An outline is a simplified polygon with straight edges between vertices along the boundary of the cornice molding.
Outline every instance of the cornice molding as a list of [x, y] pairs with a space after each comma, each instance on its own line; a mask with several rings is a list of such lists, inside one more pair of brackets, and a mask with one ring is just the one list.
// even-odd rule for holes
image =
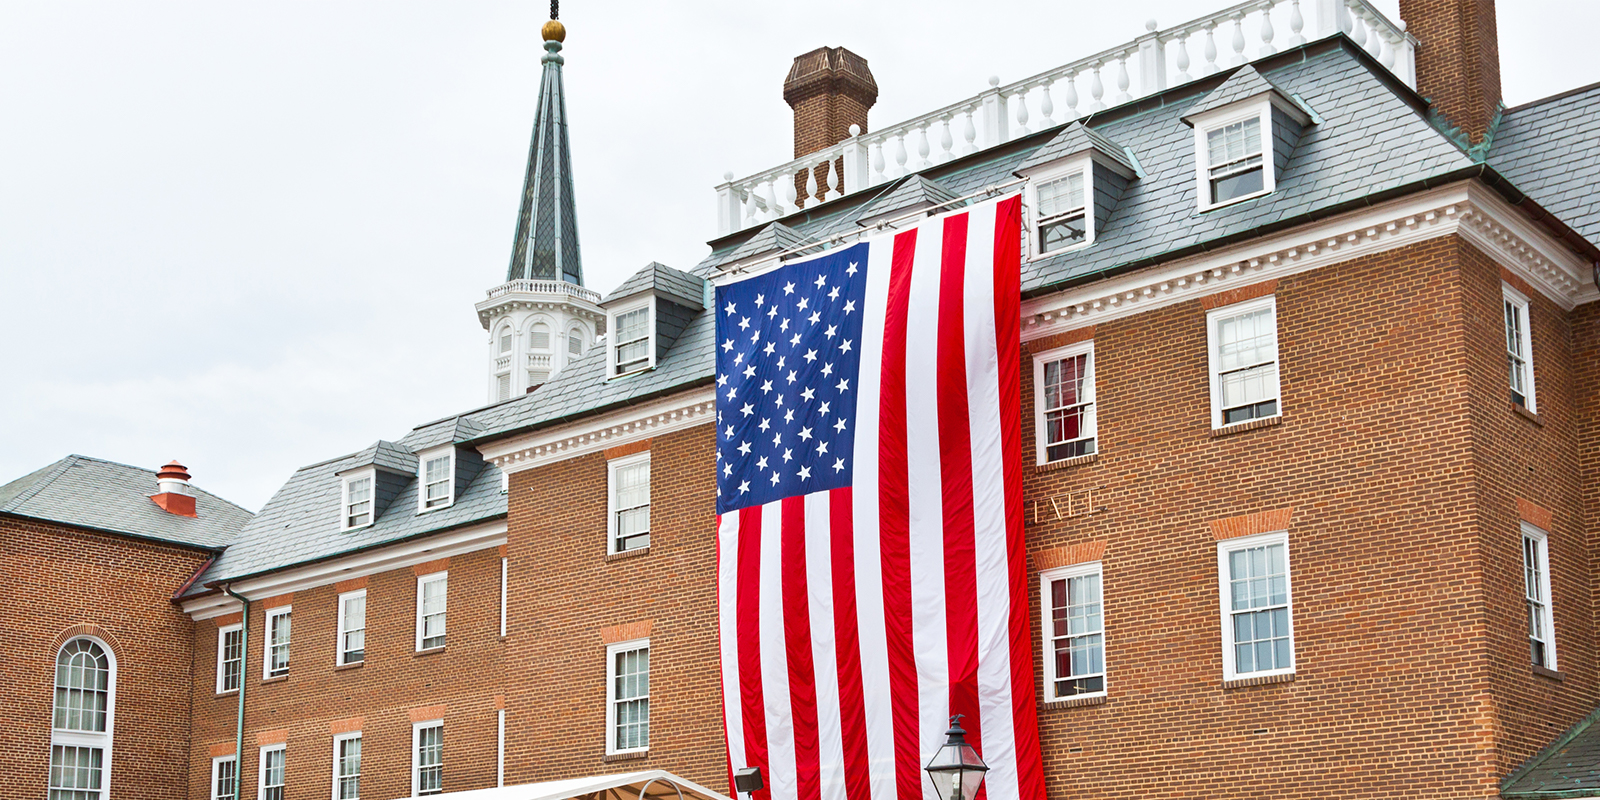
[[587, 319], [593, 322], [602, 322], [606, 315], [597, 305], [581, 299], [541, 293], [511, 292], [482, 301], [474, 306], [482, 326], [487, 330], [495, 319], [516, 310], [539, 310], [562, 311], [572, 316]]
[[705, 387], [565, 425], [483, 445], [479, 449], [482, 456], [508, 474], [576, 457], [699, 425], [713, 423], [715, 416], [715, 387]]

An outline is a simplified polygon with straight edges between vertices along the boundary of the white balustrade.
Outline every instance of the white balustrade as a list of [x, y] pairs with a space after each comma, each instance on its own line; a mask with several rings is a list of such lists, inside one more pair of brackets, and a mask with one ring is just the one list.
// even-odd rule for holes
[[515, 293], [558, 295], [572, 297], [596, 303], [602, 298], [599, 293], [581, 286], [563, 281], [536, 280], [530, 279], [516, 279], [487, 290], [486, 294], [489, 299]]
[[[1415, 85], [1415, 42], [1402, 23], [1392, 22], [1366, 0], [1247, 0], [1209, 15], [1161, 30], [1152, 19], [1136, 40], [1007, 85], [992, 77], [983, 92], [902, 123], [866, 133], [853, 125], [850, 137], [843, 142], [740, 180], [727, 174], [717, 188], [718, 235], [743, 229], [976, 152], [1033, 132], [1050, 129], [1113, 105], [1119, 105], [1235, 66], [1342, 32], [1408, 85]], [[1315, 15], [1304, 5], [1315, 3]], [[803, 195], [795, 197], [797, 182]]]

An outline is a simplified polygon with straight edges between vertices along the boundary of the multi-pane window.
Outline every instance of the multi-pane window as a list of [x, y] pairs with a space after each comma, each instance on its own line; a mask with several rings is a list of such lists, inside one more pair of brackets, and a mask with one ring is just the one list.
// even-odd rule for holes
[[360, 794], [361, 760], [362, 742], [361, 734], [359, 732], [336, 736], [334, 744], [333, 800], [359, 800]]
[[1044, 661], [1046, 665], [1046, 697], [1052, 700], [1105, 693], [1104, 636], [1101, 571], [1099, 563], [1070, 566], [1041, 575], [1044, 606]]
[[219, 629], [217, 661], [217, 684], [216, 691], [220, 693], [238, 690], [242, 681], [243, 658], [243, 632], [241, 626], [236, 625]]
[[616, 553], [650, 546], [650, 454], [646, 452], [613, 460], [608, 464], [609, 478], [609, 552]]
[[109, 700], [110, 668], [109, 660], [103, 649], [92, 640], [79, 638], [66, 644], [57, 656], [53, 727], [58, 730], [102, 733], [106, 731]]
[[442, 647], [446, 644], [446, 613], [447, 573], [441, 572], [419, 577], [418, 582], [417, 613], [417, 649], [421, 650]]
[[348, 529], [368, 525], [372, 520], [372, 500], [373, 478], [369, 475], [346, 479], [345, 488], [344, 527]]
[[1085, 342], [1035, 356], [1035, 422], [1040, 464], [1096, 453], [1096, 422], [1093, 342]]
[[1245, 119], [1208, 130], [1206, 134], [1206, 149], [1208, 157], [1207, 179], [1210, 195], [1210, 203], [1217, 204], [1261, 192], [1264, 188], [1265, 168], [1261, 118], [1256, 115]]
[[548, 352], [551, 348], [551, 334], [549, 325], [539, 321], [530, 328], [529, 337], [529, 345], [530, 349], [542, 352]]
[[1534, 381], [1529, 334], [1529, 307], [1527, 299], [1507, 286], [1503, 286], [1503, 298], [1505, 334], [1511, 401], [1532, 411], [1536, 410], [1534, 403]]
[[286, 779], [285, 772], [286, 750], [283, 744], [265, 746], [261, 750], [259, 777], [259, 800], [284, 800], [285, 796]]
[[264, 659], [264, 677], [271, 678], [287, 675], [289, 668], [291, 625], [291, 607], [282, 607], [269, 610], [266, 617], [267, 638]]
[[1047, 254], [1087, 241], [1089, 220], [1087, 212], [1085, 172], [1080, 170], [1058, 178], [1042, 180], [1035, 186], [1036, 216], [1035, 248], [1037, 254]]
[[413, 729], [413, 796], [441, 794], [442, 787], [443, 722], [437, 721], [415, 723]]
[[235, 756], [225, 756], [213, 759], [211, 784], [212, 788], [211, 800], [238, 800], [237, 784], [238, 780], [237, 760]]
[[1555, 643], [1551, 610], [1551, 593], [1548, 551], [1548, 537], [1538, 528], [1524, 523], [1522, 534], [1525, 597], [1527, 605], [1528, 629], [1532, 664], [1552, 670], [1556, 669]]
[[649, 641], [642, 640], [611, 645], [607, 650], [608, 664], [608, 731], [607, 740], [609, 753], [647, 750], [649, 745]]
[[52, 746], [49, 780], [49, 800], [99, 800], [103, 797], [104, 765], [104, 750], [98, 747], [59, 745]]
[[423, 506], [425, 510], [448, 505], [452, 499], [452, 455], [447, 454], [427, 459], [424, 465], [423, 494], [424, 499]]
[[1254, 675], [1286, 673], [1294, 670], [1291, 597], [1286, 533], [1276, 533], [1244, 538], [1219, 542], [1219, 581], [1221, 589], [1225, 677], [1229, 679]]
[[366, 590], [362, 589], [339, 595], [338, 652], [338, 664], [343, 665], [364, 662], [364, 649], [366, 610]]
[[1279, 377], [1277, 331], [1274, 298], [1269, 296], [1209, 312], [1208, 318], [1213, 406], [1213, 428], [1279, 415]]
[[614, 375], [621, 375], [643, 369], [649, 365], [650, 324], [650, 308], [646, 306], [617, 315], [615, 319]]

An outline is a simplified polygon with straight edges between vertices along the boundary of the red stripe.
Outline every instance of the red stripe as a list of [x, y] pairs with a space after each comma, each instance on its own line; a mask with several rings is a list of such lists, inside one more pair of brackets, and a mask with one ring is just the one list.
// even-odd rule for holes
[[[751, 506], [737, 511], [738, 517], [736, 624], [739, 667], [741, 708], [745, 738], [746, 764], [739, 767], [759, 767], [768, 778], [764, 783], [771, 784], [766, 730], [765, 703], [761, 672], [759, 601], [762, 506]], [[770, 800], [770, 788], [753, 793], [754, 800]]]
[[998, 361], [1006, 524], [1010, 578], [1010, 654], [1014, 736], [1017, 760], [1019, 800], [1041, 800], [1045, 797], [1033, 685], [1033, 651], [1030, 631], [1021, 460], [1020, 335], [1021, 197], [1013, 197], [997, 202], [994, 239], [995, 245], [994, 293], [996, 336]]
[[950, 714], [965, 714], [962, 723], [975, 747], [982, 751], [977, 677], [978, 659], [978, 630], [970, 415], [966, 368], [964, 296], [969, 215], [960, 213], [944, 220], [937, 343], [937, 397], [943, 524], [944, 577]]
[[804, 496], [793, 496], [781, 500], [781, 578], [786, 656], [790, 694], [790, 711], [794, 734], [796, 777], [799, 800], [816, 800], [820, 797], [819, 752], [816, 691], [811, 632], [806, 557], [806, 530]]
[[922, 796], [920, 777], [918, 683], [912, 631], [912, 597], [910, 577], [906, 393], [907, 323], [917, 232], [916, 228], [894, 236], [885, 322], [880, 393], [879, 458], [879, 530], [883, 568], [885, 619], [894, 739], [897, 794], [900, 800], [916, 800]]
[[[732, 752], [729, 734], [729, 726], [724, 722], [723, 728], [725, 749], [725, 760], [729, 788], [727, 794], [731, 797], [738, 793], [734, 790], [733, 773], [735, 768], [732, 759]], [[721, 532], [724, 522], [723, 515], [719, 514], [716, 518], [717, 529], [719, 533], [717, 540], [716, 562], [721, 569], [723, 563], [722, 540]], [[724, 691], [721, 698], [721, 709], [724, 721], [728, 719], [727, 715], [728, 697]], [[721, 595], [719, 581], [719, 592], [718, 603], [719, 613], [731, 599]], [[724, 664], [720, 678], [726, 680], [726, 668]], [[719, 625], [719, 633], [725, 636], [726, 632], [721, 630]]]
[[868, 800], [870, 796], [866, 727], [860, 653], [854, 564], [853, 491], [850, 486], [830, 491], [830, 525], [836, 659], [837, 663], [846, 796], [851, 800]]

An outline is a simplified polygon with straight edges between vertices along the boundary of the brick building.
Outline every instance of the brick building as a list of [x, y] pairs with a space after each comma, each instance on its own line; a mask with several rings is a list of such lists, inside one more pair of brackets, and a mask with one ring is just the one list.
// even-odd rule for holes
[[[830, 47], [800, 56], [782, 90], [795, 111], [795, 160], [717, 188], [719, 231], [704, 262], [686, 271], [652, 263], [605, 296], [583, 286], [561, 84], [563, 28], [547, 24], [539, 109], [508, 277], [475, 309], [488, 336], [488, 405], [297, 471], [255, 517], [181, 485], [148, 501], [150, 474], [117, 467], [120, 485], [50, 478], [113, 467], [77, 458], [0, 488], [0, 523], [35, 596], [76, 599], [22, 614], [21, 669], [3, 745], [19, 766], [0, 779], [0, 799], [44, 795], [67, 745], [118, 757], [93, 790], [50, 797], [395, 797], [663, 769], [697, 791], [730, 792], [717, 659], [713, 284], [1020, 186], [1028, 206], [1022, 276], [1023, 457], [1040, 728], [1049, 796], [1529, 797], [1588, 790], [1600, 773], [1581, 757], [1600, 742], [1587, 715], [1599, 705], [1593, 539], [1600, 516], [1600, 222], [1587, 198], [1600, 185], [1599, 84], [1508, 110], [1501, 104], [1493, 6], [1478, 0], [1402, 0], [1402, 27], [1359, 0], [1284, 1], [1205, 17], [891, 127], [866, 130], [878, 87], [861, 56]], [[115, 659], [115, 732], [52, 731], [50, 663], [80, 656], [73, 642], [91, 642]], [[199, 499], [194, 518], [171, 513], [172, 494]]]

